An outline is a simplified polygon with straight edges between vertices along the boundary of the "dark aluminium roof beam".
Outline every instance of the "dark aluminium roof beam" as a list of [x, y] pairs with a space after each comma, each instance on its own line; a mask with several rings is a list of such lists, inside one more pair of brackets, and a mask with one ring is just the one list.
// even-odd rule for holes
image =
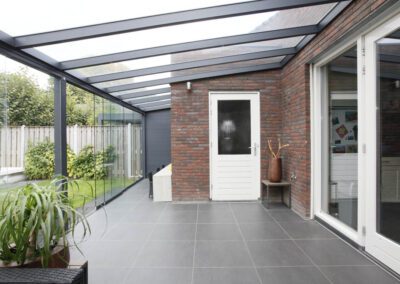
[[[351, 0], [347, 0], [338, 3], [323, 17], [317, 25], [318, 26], [320, 30], [322, 30], [335, 18], [351, 3]], [[304, 48], [316, 35], [317, 34], [312, 34], [314, 35], [309, 35], [303, 38], [303, 39], [296, 47], [297, 52], [298, 52]], [[284, 66], [296, 55], [294, 54], [292, 55], [288, 55], [281, 61], [282, 65], [283, 66]]]
[[261, 59], [279, 56], [294, 54], [297, 52], [295, 46], [290, 48], [285, 48], [265, 51], [248, 53], [244, 54], [220, 57], [216, 58], [192, 61], [188, 62], [172, 64], [141, 69], [119, 72], [108, 74], [89, 77], [83, 79], [92, 84], [116, 80], [148, 75], [160, 73], [177, 71], [208, 66], [231, 63], [242, 61]]
[[280, 63], [268, 63], [270, 64], [265, 64], [243, 67], [212, 71], [201, 73], [189, 75], [179, 76], [167, 78], [152, 80], [136, 83], [121, 85], [108, 88], [104, 89], [104, 91], [109, 93], [114, 92], [147, 87], [158, 85], [195, 80], [215, 77], [245, 73], [266, 70], [282, 68]]
[[164, 104], [166, 105], [162, 105], [153, 107], [144, 108], [143, 106], [142, 110], [146, 112], [148, 111], [152, 111], [164, 109], [168, 109], [171, 108], [171, 104]]
[[[130, 105], [131, 104], [136, 104], [150, 102], [154, 102], [171, 98], [171, 94], [164, 94], [166, 95], [155, 96], [157, 97], [145, 98], [147, 97], [138, 99], [131, 100], [133, 99], [129, 100]], [[128, 101], [127, 99], [126, 101]]]
[[318, 33], [321, 29], [316, 25], [310, 25], [291, 28], [260, 32], [231, 36], [209, 39], [176, 44], [155, 47], [116, 53], [66, 61], [60, 62], [59, 67], [64, 70], [74, 69], [124, 61], [145, 58], [149, 57], [197, 50], [248, 43], [285, 38], [314, 34]]
[[170, 13], [151, 16], [125, 20], [61, 30], [40, 33], [16, 37], [13, 41], [16, 48], [28, 48], [59, 43], [74, 41], [131, 32], [162, 27], [209, 20], [267, 12], [330, 3], [343, 0], [261, 0], [203, 8]]
[[171, 88], [169, 87], [167, 88], [162, 88], [145, 91], [139, 92], [137, 92], [116, 96], [117, 97], [122, 100], [126, 100], [140, 97], [144, 97], [149, 96], [166, 93], [170, 93], [171, 92]]
[[134, 104], [136, 107], [141, 107], [145, 108], [146, 107], [157, 106], [165, 104], [171, 103], [171, 99], [163, 99], [165, 100], [156, 101], [158, 102], [153, 102]]

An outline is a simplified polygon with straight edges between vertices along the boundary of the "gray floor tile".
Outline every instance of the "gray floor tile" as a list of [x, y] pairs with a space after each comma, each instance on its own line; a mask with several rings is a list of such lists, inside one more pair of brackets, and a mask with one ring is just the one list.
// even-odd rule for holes
[[156, 224], [150, 238], [152, 240], [167, 240], [171, 241], [180, 240], [189, 240], [194, 241], [195, 238], [196, 224]]
[[245, 239], [248, 240], [256, 240], [279, 239], [289, 239], [289, 237], [276, 222], [267, 222], [265, 223], [246, 223], [240, 224], [240, 227]]
[[162, 209], [153, 210], [149, 210], [137, 208], [136, 207], [133, 211], [126, 214], [122, 217], [120, 221], [126, 223], [155, 223], [160, 217], [162, 213]]
[[354, 249], [342, 241], [338, 239], [334, 239], [330, 240], [297, 240], [296, 242], [304, 251], [317, 265], [367, 265], [372, 263]]
[[172, 267], [192, 267], [193, 265], [194, 241], [149, 241], [145, 246], [138, 256], [137, 260], [135, 263], [135, 267], [161, 267], [165, 268]]
[[117, 240], [124, 241], [122, 240], [135, 241], [144, 241], [148, 239], [153, 229], [154, 224], [145, 224], [125, 223], [119, 223], [117, 226], [113, 226], [104, 236], [101, 240]]
[[332, 267], [326, 266], [320, 268], [327, 277], [335, 284], [351, 284], [368, 283], [391, 284], [400, 283], [400, 281], [397, 280], [377, 266], [336, 266]]
[[[88, 260], [90, 267], [121, 268], [127, 268], [132, 267], [134, 261], [143, 245], [143, 242], [131, 242], [123, 241], [125, 242], [115, 241], [96, 241], [85, 245], [82, 249], [84, 255], [78, 259], [84, 258]], [[77, 252], [76, 254], [78, 257], [79, 255]]]
[[314, 266], [309, 266], [305, 267], [278, 267], [258, 268], [258, 272], [262, 280], [262, 284], [328, 284], [330, 283], [318, 269]]
[[245, 244], [241, 241], [197, 241], [196, 244], [195, 263], [195, 267], [251, 267], [252, 263], [249, 255], [245, 247]]
[[334, 234], [315, 221], [306, 221], [302, 222], [280, 222], [280, 224], [288, 233], [292, 238], [297, 239], [321, 239], [338, 238]]
[[124, 269], [116, 268], [106, 268], [102, 267], [102, 268], [89, 267], [88, 272], [88, 276], [89, 284], [102, 284], [119, 283], [123, 283], [123, 281], [128, 274], [129, 270], [128, 268], [122, 268]]
[[242, 239], [238, 226], [235, 224], [198, 224], [197, 227], [197, 232], [196, 239], [199, 240], [242, 240]]
[[168, 223], [175, 224], [192, 223], [196, 223], [197, 217], [197, 211], [191, 210], [174, 210], [170, 211], [164, 211], [160, 217], [158, 221], [158, 223]]
[[258, 284], [260, 283], [254, 268], [195, 268], [194, 273], [194, 284]]
[[136, 283], [141, 284], [190, 284], [192, 276], [192, 268], [133, 268], [130, 272], [127, 278], [125, 279], [125, 283], [130, 284]]
[[222, 202], [208, 202], [206, 203], [199, 203], [198, 208], [199, 211], [208, 210], [231, 210], [230, 207], [230, 203]]
[[247, 209], [248, 210], [256, 208], [260, 208], [263, 209], [263, 207], [261, 203], [259, 202], [231, 202], [230, 205], [231, 207], [234, 211], [239, 210], [243, 210]]
[[270, 215], [263, 209], [261, 205], [260, 205], [256, 203], [254, 205], [250, 206], [244, 206], [242, 207], [237, 205], [233, 208], [233, 212], [237, 221], [240, 223], [247, 223], [266, 222], [270, 222], [274, 221]]
[[291, 210], [289, 209], [285, 210], [273, 210], [269, 211], [269, 213], [276, 221], [281, 222], [297, 222], [306, 221], [303, 219], [297, 214]]
[[265, 241], [248, 241], [247, 243], [256, 266], [291, 266], [306, 265], [310, 265], [311, 263], [307, 257], [295, 244], [292, 240], [267, 240]]
[[231, 223], [231, 224], [235, 223], [235, 219], [229, 207], [229, 210], [223, 209], [202, 210], [198, 210], [198, 223]]
[[186, 204], [182, 203], [168, 203], [165, 208], [165, 211], [182, 210], [197, 210], [198, 205], [193, 203]]

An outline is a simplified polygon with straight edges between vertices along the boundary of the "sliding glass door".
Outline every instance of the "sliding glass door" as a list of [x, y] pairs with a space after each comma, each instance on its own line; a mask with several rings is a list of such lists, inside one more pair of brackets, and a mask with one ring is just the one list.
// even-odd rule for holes
[[371, 114], [369, 118], [371, 127], [366, 147], [371, 149], [367, 154], [369, 158], [367, 178], [368, 182], [367, 214], [366, 231], [366, 250], [396, 271], [400, 272], [400, 17], [389, 21], [366, 36], [365, 46], [366, 50], [366, 81], [367, 107]]

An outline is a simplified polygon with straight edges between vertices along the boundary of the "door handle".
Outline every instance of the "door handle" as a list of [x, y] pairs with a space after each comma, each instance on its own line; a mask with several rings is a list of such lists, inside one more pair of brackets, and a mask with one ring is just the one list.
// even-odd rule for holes
[[254, 149], [254, 156], [257, 156], [257, 147], [258, 147], [257, 143], [254, 143], [254, 146], [247, 147], [250, 149]]

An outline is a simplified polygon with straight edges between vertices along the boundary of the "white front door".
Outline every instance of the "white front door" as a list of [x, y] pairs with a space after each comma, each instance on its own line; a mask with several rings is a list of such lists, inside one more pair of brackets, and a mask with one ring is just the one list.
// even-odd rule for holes
[[260, 108], [259, 93], [255, 92], [210, 92], [210, 163], [210, 181], [211, 199], [216, 200], [257, 200], [260, 196]]
[[365, 72], [367, 120], [365, 125], [368, 125], [367, 135], [366, 152], [367, 161], [365, 178], [367, 202], [366, 207], [366, 251], [400, 274], [400, 59], [400, 16], [397, 16], [365, 36]]

